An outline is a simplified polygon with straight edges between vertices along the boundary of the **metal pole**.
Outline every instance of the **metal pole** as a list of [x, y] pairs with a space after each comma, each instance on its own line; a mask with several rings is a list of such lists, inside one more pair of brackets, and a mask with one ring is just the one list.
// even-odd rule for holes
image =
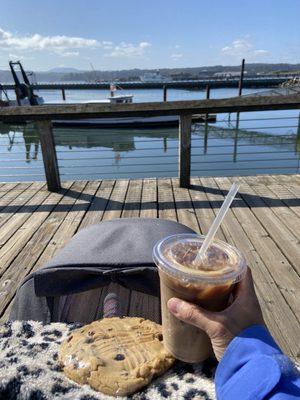
[[240, 119], [240, 115], [241, 114], [237, 113], [236, 127], [235, 132], [234, 142], [234, 146], [233, 161], [236, 162], [237, 160], [238, 141], [239, 125]]
[[[240, 118], [240, 113], [238, 112], [236, 116], [237, 120], [236, 121], [236, 128], [234, 142], [234, 150], [233, 161], [236, 162], [237, 154], [238, 138], [238, 134]], [[245, 59], [242, 59], [241, 69], [239, 83], [238, 92], [238, 96], [240, 96], [242, 95], [243, 83], [244, 75], [245, 63]]]
[[167, 100], [167, 87], [165, 84], [163, 87], [163, 101], [166, 102]]
[[298, 126], [296, 138], [295, 149], [296, 153], [300, 152], [300, 114], [299, 112], [298, 122]]
[[245, 63], [245, 59], [242, 59], [241, 69], [239, 82], [238, 91], [238, 96], [241, 96], [242, 94], [243, 85], [244, 73]]
[[[205, 122], [204, 139], [204, 154], [208, 153], [207, 152], [208, 142], [208, 114], [206, 114], [205, 117]], [[206, 87], [206, 99], [208, 100], [210, 97], [210, 90], [211, 88], [209, 84]]]

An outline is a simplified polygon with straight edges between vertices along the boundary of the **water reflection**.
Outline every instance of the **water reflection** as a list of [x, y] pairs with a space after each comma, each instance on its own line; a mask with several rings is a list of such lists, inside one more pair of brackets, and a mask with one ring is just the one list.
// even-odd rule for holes
[[[61, 174], [72, 175], [75, 179], [80, 176], [91, 177], [124, 177], [124, 173], [131, 177], [154, 176], [177, 176], [178, 162], [178, 128], [146, 129], [115, 129], [61, 128], [55, 127], [54, 132], [55, 140]], [[194, 124], [192, 134], [192, 169], [194, 174], [200, 175], [211, 174], [220, 175], [223, 171], [232, 171], [237, 174], [246, 169], [251, 173], [251, 168], [255, 169], [255, 173], [264, 173], [266, 169], [277, 168], [277, 172], [296, 172], [298, 167], [294, 164], [299, 161], [300, 147], [300, 124], [292, 129], [281, 129], [280, 134], [270, 129], [266, 132], [262, 129], [243, 128], [243, 121], [237, 116], [235, 120], [227, 121], [222, 121], [215, 125], [205, 124]], [[13, 126], [0, 124], [1, 154], [14, 154], [14, 158], [7, 164], [4, 156], [0, 162], [1, 170], [9, 170], [10, 166], [16, 166], [24, 169], [27, 164], [42, 166], [41, 148], [37, 128], [34, 123], [21, 126]], [[16, 153], [25, 154], [25, 158], [16, 157]]]
[[110, 149], [117, 154], [121, 152], [128, 152], [136, 150], [136, 141], [139, 139], [162, 139], [163, 150], [166, 153], [168, 149], [168, 139], [178, 139], [178, 128], [148, 129], [111, 129], [107, 130], [99, 129], [101, 130], [82, 128], [55, 128], [54, 133], [56, 146], [69, 146], [72, 142], [72, 148], [93, 148], [97, 147]]

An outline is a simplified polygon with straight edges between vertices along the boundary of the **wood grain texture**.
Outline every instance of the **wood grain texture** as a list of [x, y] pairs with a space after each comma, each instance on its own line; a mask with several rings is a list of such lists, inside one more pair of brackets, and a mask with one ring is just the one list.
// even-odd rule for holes
[[[300, 182], [299, 175], [284, 175], [274, 176], [266, 175], [246, 178], [201, 178], [193, 177], [189, 189], [179, 188], [179, 178], [167, 179], [117, 180], [64, 182], [60, 193], [48, 193], [42, 183], [0, 184], [0, 258], [0, 323], [8, 317], [10, 308], [18, 286], [29, 273], [38, 269], [72, 238], [77, 231], [104, 220], [125, 217], [139, 217], [167, 219], [180, 222], [200, 233], [207, 232], [230, 187], [233, 180], [241, 182], [240, 193], [228, 213], [217, 235], [219, 239], [228, 241], [244, 252], [253, 273], [256, 289], [267, 325], [284, 351], [295, 359], [299, 359], [300, 295], [299, 259], [300, 217]], [[107, 293], [112, 291], [118, 294], [121, 300], [121, 314], [137, 315], [160, 321], [159, 299], [132, 291], [115, 284], [110, 285], [76, 296], [79, 303], [82, 299], [96, 311], [92, 318], [101, 318], [103, 301]], [[64, 309], [70, 321], [77, 314], [73, 304], [67, 296], [64, 300]], [[83, 321], [87, 315], [82, 308], [80, 317]]]
[[0, 108], [0, 121], [18, 121], [37, 120], [68, 119], [96, 118], [103, 117], [159, 116], [166, 115], [195, 114], [245, 112], [268, 110], [293, 109], [300, 109], [300, 94], [286, 96], [255, 96], [235, 97], [226, 99], [193, 100], [158, 102], [152, 102], [125, 104], [112, 104], [98, 103], [46, 105], [39, 106], [5, 107]]
[[37, 122], [37, 127], [41, 144], [41, 147], [46, 178], [48, 190], [53, 192], [61, 190], [61, 185], [55, 145], [52, 127], [52, 122], [49, 120], [46, 120]]

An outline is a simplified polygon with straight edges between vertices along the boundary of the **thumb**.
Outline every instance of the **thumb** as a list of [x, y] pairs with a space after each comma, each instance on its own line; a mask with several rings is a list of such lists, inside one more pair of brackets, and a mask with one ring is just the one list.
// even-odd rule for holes
[[194, 304], [181, 300], [177, 298], [171, 298], [167, 304], [169, 311], [177, 318], [187, 323], [195, 326], [207, 332], [211, 330], [212, 326], [215, 322], [213, 313], [209, 312]]

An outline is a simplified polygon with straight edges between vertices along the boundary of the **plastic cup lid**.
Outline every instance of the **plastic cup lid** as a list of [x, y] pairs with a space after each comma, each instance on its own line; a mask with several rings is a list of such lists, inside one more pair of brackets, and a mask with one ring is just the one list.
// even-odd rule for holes
[[215, 239], [206, 252], [207, 255], [205, 264], [199, 265], [195, 265], [194, 261], [203, 242], [205, 237], [201, 235], [191, 234], [177, 234], [165, 238], [161, 240], [154, 246], [153, 253], [153, 257], [154, 261], [159, 268], [166, 273], [180, 280], [191, 282], [201, 282], [217, 284], [221, 284], [229, 281], [234, 282], [240, 281], [243, 277], [246, 271], [247, 266], [246, 261], [243, 255], [239, 250], [225, 242]]

